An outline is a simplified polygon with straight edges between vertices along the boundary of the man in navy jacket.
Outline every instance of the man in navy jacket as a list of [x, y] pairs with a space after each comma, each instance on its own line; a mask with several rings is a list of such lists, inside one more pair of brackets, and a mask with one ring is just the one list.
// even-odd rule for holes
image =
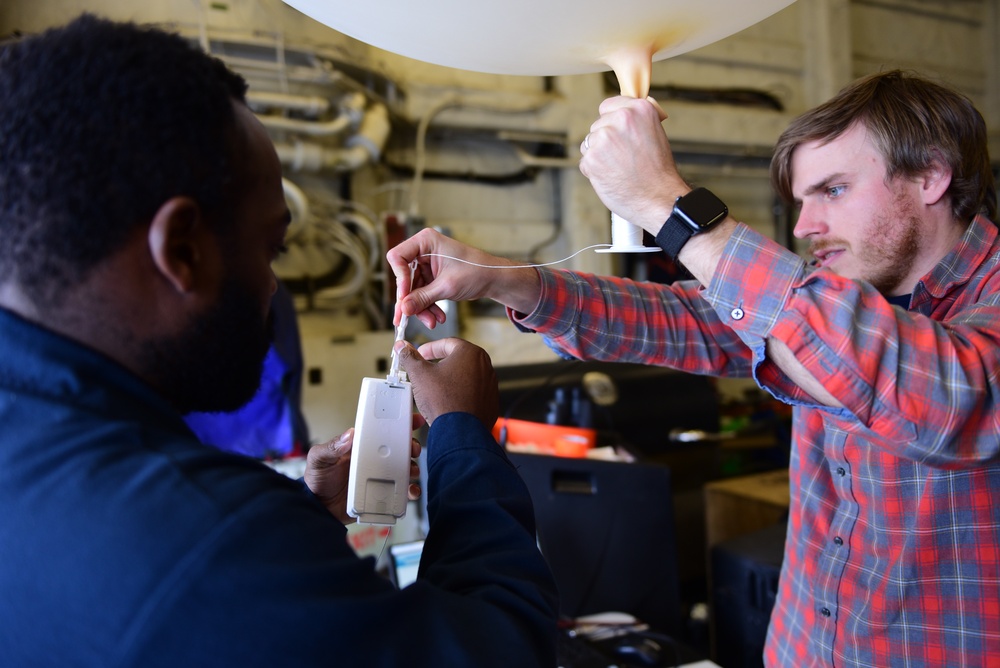
[[248, 401], [256, 387], [268, 344], [267, 313], [276, 282], [269, 264], [280, 250], [289, 218], [281, 186], [280, 164], [265, 131], [245, 106], [243, 80], [175, 35], [85, 16], [63, 28], [5, 45], [0, 57], [0, 505], [0, 662], [12, 666], [528, 666], [554, 663], [556, 604], [553, 582], [535, 545], [531, 500], [519, 477], [488, 432], [497, 412], [496, 379], [484, 351], [456, 338], [399, 351], [427, 423], [429, 532], [417, 582], [400, 592], [374, 572], [372, 559], [358, 559], [345, 540], [344, 495], [352, 434], [310, 450], [306, 488], [255, 461], [201, 445], [179, 416], [192, 410], [231, 410]]

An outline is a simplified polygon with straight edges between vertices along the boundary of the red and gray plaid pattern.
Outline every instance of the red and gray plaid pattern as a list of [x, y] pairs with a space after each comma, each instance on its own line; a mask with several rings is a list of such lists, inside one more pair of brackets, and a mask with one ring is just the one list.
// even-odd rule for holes
[[[687, 281], [668, 286], [541, 269], [543, 296], [535, 314], [510, 314], [519, 325], [543, 333], [554, 347], [576, 357], [669, 366], [693, 373], [753, 377], [769, 392], [794, 406], [790, 522], [780, 585], [764, 656], [768, 666], [1000, 666], [1000, 297], [1000, 244], [997, 227], [981, 217], [970, 226], [959, 245], [915, 288], [909, 312], [892, 306], [868, 285], [808, 267], [802, 259], [742, 225], [730, 239], [709, 289]], [[821, 408], [765, 356], [765, 336], [780, 340], [845, 408]]]

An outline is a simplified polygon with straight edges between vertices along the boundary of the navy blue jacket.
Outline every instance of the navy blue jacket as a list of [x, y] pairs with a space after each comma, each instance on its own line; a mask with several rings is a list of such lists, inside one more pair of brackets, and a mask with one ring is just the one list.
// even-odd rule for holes
[[0, 663], [11, 666], [176, 667], [443, 666], [554, 666], [557, 605], [554, 585], [535, 542], [532, 506], [522, 481], [488, 431], [470, 415], [457, 413], [438, 417], [427, 438], [429, 528], [418, 581], [400, 592], [373, 571], [373, 558], [359, 559], [346, 542], [346, 530], [302, 486], [258, 462], [201, 445], [172, 408], [135, 376], [105, 357], [0, 309]]

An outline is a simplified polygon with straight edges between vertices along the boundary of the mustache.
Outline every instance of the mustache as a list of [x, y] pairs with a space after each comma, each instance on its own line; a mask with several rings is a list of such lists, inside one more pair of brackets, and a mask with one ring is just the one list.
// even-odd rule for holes
[[831, 248], [843, 248], [845, 249], [850, 247], [846, 240], [842, 239], [828, 237], [823, 239], [810, 242], [807, 252], [814, 257], [818, 254]]
[[845, 245], [844, 242], [839, 240], [826, 238], [821, 240], [811, 242], [808, 248], [808, 253], [815, 256], [817, 254], [832, 247]]
[[823, 239], [811, 241], [806, 253], [811, 257], [807, 262], [807, 266], [814, 267], [818, 266], [820, 262], [818, 255], [831, 248], [838, 248], [845, 249], [850, 246], [845, 240], [841, 239], [828, 237]]

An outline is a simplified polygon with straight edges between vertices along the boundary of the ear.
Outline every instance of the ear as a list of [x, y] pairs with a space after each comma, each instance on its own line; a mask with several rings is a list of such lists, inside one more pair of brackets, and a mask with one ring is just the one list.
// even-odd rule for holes
[[938, 203], [947, 192], [952, 178], [952, 171], [950, 167], [941, 157], [939, 153], [935, 150], [930, 164], [920, 177], [919, 183], [924, 204], [930, 206]]
[[147, 236], [150, 253], [154, 263], [161, 275], [179, 292], [184, 293], [189, 292], [195, 287], [204, 258], [205, 233], [200, 206], [190, 197], [174, 197], [162, 204], [152, 219]]

